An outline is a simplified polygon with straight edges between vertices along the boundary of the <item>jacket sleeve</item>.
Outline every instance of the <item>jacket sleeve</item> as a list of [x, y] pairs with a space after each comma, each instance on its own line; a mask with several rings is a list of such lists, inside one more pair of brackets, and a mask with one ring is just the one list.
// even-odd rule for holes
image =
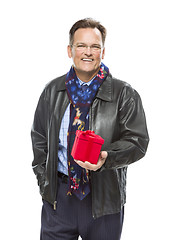
[[138, 93], [133, 89], [129, 85], [123, 89], [122, 95], [119, 106], [118, 113], [118, 121], [120, 132], [119, 136], [117, 141], [112, 142], [108, 147], [107, 152], [108, 152], [108, 156], [104, 165], [105, 168], [121, 168], [127, 166], [132, 163], [142, 158], [145, 154], [148, 146], [149, 138], [146, 123], [145, 113], [143, 108], [141, 99]]
[[32, 146], [34, 155], [34, 158], [32, 163], [32, 167], [38, 181], [38, 185], [43, 185], [45, 180], [45, 176], [46, 162], [48, 150], [47, 145], [47, 131], [46, 133], [47, 125], [48, 104], [46, 97], [46, 91], [44, 90], [40, 97], [35, 113], [34, 120], [31, 131]]

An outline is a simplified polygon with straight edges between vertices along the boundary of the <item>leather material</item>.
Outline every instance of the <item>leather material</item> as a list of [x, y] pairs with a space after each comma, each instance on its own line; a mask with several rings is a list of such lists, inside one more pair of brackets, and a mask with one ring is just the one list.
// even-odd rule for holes
[[[128, 84], [120, 80], [113, 78], [110, 73], [109, 75], [100, 87], [90, 109], [89, 116], [89, 129], [96, 132], [95, 134], [100, 135], [105, 141], [101, 150], [108, 151], [108, 156], [105, 163], [102, 168], [95, 172], [91, 172], [92, 192], [92, 201], [93, 217], [96, 218], [108, 214], [113, 214], [119, 212], [122, 208], [126, 201], [126, 183], [127, 169], [128, 165], [141, 159], [145, 154], [148, 146], [149, 138], [146, 123], [145, 115], [139, 94]], [[65, 87], [66, 74], [50, 82], [45, 88], [39, 100], [35, 114], [34, 121], [31, 132], [33, 149], [34, 155], [34, 159], [32, 164], [35, 175], [36, 174], [42, 197], [44, 199], [52, 204], [56, 203], [57, 185], [58, 141], [61, 121], [69, 102]]]

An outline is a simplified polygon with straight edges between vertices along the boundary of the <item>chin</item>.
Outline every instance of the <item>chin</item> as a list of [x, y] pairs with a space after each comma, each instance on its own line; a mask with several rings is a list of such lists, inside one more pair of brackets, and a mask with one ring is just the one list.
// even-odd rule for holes
[[81, 67], [81, 71], [83, 71], [86, 72], [84, 71], [89, 72], [95, 72], [100, 68], [98, 67], [97, 67], [93, 65], [94, 66], [85, 66]]

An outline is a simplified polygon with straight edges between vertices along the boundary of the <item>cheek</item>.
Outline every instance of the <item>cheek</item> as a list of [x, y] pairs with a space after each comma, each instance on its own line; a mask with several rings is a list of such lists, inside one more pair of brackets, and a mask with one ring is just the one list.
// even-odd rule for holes
[[72, 56], [72, 58], [74, 62], [77, 61], [81, 60], [81, 54], [77, 53], [74, 53]]
[[81, 57], [81, 53], [77, 51], [73, 51], [73, 54], [74, 58], [80, 58]]
[[99, 54], [95, 56], [95, 58], [97, 62], [101, 62], [101, 59], [103, 59], [102, 55], [103, 56], [102, 54]]

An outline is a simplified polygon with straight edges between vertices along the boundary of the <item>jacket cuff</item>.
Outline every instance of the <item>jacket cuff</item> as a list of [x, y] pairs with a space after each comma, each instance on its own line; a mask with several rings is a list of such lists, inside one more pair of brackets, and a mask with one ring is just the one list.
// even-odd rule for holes
[[112, 152], [111, 151], [107, 151], [108, 155], [105, 162], [103, 166], [106, 168], [110, 168], [112, 166], [111, 162], [112, 164]]

